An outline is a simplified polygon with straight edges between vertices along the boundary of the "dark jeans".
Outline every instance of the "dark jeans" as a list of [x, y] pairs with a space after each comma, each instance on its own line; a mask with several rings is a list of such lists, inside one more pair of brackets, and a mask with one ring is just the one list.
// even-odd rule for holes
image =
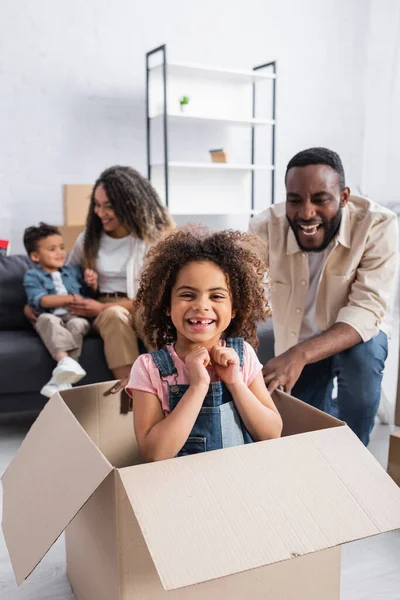
[[[374, 425], [374, 420], [379, 407], [381, 392], [381, 384], [385, 362], [388, 350], [387, 335], [380, 331], [377, 336], [365, 343], [360, 343], [344, 351], [316, 363], [307, 365], [292, 390], [292, 395], [317, 408], [335, 416], [347, 423], [365, 445], [369, 443], [370, 434]], [[336, 376], [338, 384], [338, 396], [336, 401], [332, 401], [333, 380]]]

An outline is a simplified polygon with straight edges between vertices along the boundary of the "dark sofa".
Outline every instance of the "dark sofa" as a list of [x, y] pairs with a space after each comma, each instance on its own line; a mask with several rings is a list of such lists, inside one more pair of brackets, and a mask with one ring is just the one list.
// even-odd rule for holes
[[[30, 323], [24, 316], [23, 309], [26, 302], [26, 298], [22, 282], [25, 271], [33, 266], [29, 258], [23, 255], [15, 255], [7, 257], [0, 256], [0, 413], [37, 410], [44, 406], [47, 399], [40, 395], [40, 389], [50, 378], [55, 364]], [[96, 334], [92, 333], [85, 338], [80, 362], [87, 373], [86, 377], [80, 381], [79, 386], [114, 379], [106, 364], [103, 352], [103, 342]], [[273, 355], [273, 334], [271, 321], [259, 327], [258, 332], [260, 342], [258, 354], [260, 360], [264, 365]], [[140, 344], [141, 352], [145, 348]]]
[[[23, 286], [23, 276], [26, 270], [33, 266], [29, 258], [21, 255], [7, 256], [0, 256], [0, 413], [42, 409], [47, 399], [40, 395], [41, 387], [50, 379], [55, 363], [42, 343], [40, 339], [23, 313], [26, 298]], [[101, 338], [91, 333], [84, 341], [81, 363], [88, 375], [80, 381], [79, 385], [112, 380], [113, 376], [106, 364], [103, 351], [103, 343]]]

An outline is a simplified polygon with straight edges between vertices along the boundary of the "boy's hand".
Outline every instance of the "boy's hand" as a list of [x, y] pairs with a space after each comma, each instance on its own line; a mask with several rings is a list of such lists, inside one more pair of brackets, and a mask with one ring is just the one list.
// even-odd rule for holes
[[25, 305], [24, 308], [24, 314], [27, 319], [33, 324], [35, 324], [40, 313], [29, 305]]
[[98, 285], [98, 276], [97, 272], [91, 269], [85, 269], [84, 274], [84, 278], [85, 282], [89, 287], [95, 291], [97, 291]]
[[189, 376], [190, 385], [199, 385], [210, 386], [210, 376], [207, 370], [207, 367], [210, 363], [210, 356], [207, 350], [202, 347], [197, 347], [186, 356], [185, 361]]
[[243, 382], [240, 370], [240, 361], [238, 355], [234, 349], [216, 345], [211, 350], [210, 354], [213, 366], [219, 378], [227, 385], [234, 385]]

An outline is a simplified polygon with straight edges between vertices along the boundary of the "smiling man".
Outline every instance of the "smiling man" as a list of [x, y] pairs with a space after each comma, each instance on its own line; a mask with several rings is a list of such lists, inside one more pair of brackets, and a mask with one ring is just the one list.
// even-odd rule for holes
[[338, 377], [338, 416], [348, 424], [367, 446], [380, 401], [382, 376], [387, 353], [387, 336], [390, 330], [389, 305], [395, 279], [397, 254], [397, 219], [394, 213], [364, 198], [350, 195], [340, 157], [333, 151], [323, 148], [312, 148], [296, 154], [288, 164], [286, 172], [286, 203], [275, 205], [251, 220], [249, 229], [268, 243], [269, 251], [270, 276], [273, 281], [271, 295], [275, 341], [275, 357], [266, 364], [263, 371], [265, 380], [271, 393], [279, 386], [306, 402], [324, 411], [337, 414], [332, 403], [333, 379]]

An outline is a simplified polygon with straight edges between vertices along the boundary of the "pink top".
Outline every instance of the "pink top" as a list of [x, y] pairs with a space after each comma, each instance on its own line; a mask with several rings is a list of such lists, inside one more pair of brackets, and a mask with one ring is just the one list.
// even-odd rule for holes
[[[129, 381], [125, 389], [131, 397], [134, 390], [149, 392], [157, 396], [160, 400], [165, 414], [170, 413], [168, 397], [168, 384], [189, 384], [189, 378], [187, 369], [185, 364], [176, 353], [173, 345], [168, 345], [167, 348], [179, 375], [166, 376], [163, 380], [155, 363], [150, 354], [143, 354], [138, 357], [132, 367]], [[243, 380], [249, 387], [262, 368], [262, 364], [259, 361], [253, 348], [246, 342], [244, 342], [244, 356], [242, 372]], [[209, 371], [212, 383], [220, 380], [212, 368]]]

